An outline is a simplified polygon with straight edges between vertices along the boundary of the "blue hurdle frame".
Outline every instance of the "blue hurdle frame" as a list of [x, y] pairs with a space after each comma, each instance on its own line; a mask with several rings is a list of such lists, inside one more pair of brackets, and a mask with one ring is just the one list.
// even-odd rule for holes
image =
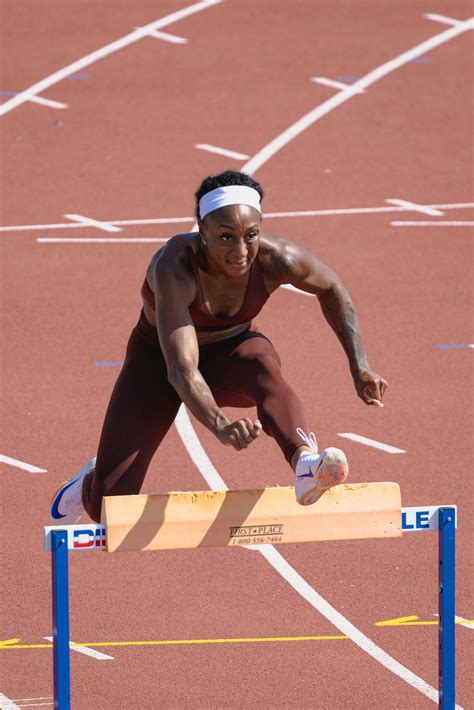
[[[443, 710], [455, 710], [455, 554], [456, 532], [456, 508], [451, 506], [438, 507], [438, 519], [437, 523], [438, 535], [439, 569], [438, 605], [439, 625], [438, 629], [439, 707]], [[54, 710], [70, 710], [70, 662], [68, 556], [68, 532], [67, 528], [51, 530], [52, 580], [53, 646], [54, 668]]]

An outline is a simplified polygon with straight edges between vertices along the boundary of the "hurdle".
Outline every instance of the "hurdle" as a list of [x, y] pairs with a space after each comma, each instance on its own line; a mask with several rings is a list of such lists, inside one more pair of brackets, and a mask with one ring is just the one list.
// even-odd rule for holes
[[155, 495], [117, 496], [103, 498], [101, 524], [92, 523], [67, 526], [45, 526], [44, 531], [44, 550], [51, 553], [52, 573], [53, 658], [54, 674], [54, 708], [69, 710], [71, 702], [70, 681], [69, 589], [69, 550], [100, 550], [116, 553], [122, 551], [157, 551], [167, 549], [193, 549], [207, 547], [251, 547], [257, 545], [335, 540], [401, 537], [403, 533], [438, 531], [438, 678], [439, 706], [444, 710], [455, 710], [455, 542], [457, 522], [457, 509], [455, 505], [402, 507], [399, 485], [395, 483], [340, 484], [322, 493], [314, 504], [304, 507], [296, 504], [293, 487], [278, 487], [252, 490], [177, 492]]

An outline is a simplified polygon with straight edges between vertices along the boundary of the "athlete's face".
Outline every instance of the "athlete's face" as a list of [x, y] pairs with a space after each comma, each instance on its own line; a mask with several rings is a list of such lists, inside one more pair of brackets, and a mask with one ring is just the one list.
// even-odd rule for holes
[[233, 205], [218, 209], [208, 214], [199, 224], [201, 234], [206, 255], [210, 268], [231, 277], [238, 277], [244, 275], [257, 255], [259, 244], [261, 217], [260, 213], [252, 207], [244, 205]]

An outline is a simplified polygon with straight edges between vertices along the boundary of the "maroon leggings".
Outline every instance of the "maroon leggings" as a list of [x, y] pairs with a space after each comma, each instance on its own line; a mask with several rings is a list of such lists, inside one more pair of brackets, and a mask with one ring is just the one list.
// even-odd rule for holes
[[[128, 343], [125, 362], [115, 385], [107, 411], [100, 439], [95, 470], [85, 478], [83, 489], [83, 502], [86, 511], [95, 522], [100, 520], [102, 496], [107, 495], [130, 495], [139, 493], [152, 457], [172, 424], [182, 402], [167, 378], [167, 369], [155, 328], [150, 325], [142, 312], [139, 322], [133, 330]], [[279, 357], [270, 341], [257, 330], [249, 330], [232, 338], [200, 347], [199, 369], [219, 406], [249, 407], [255, 406], [264, 431], [275, 439], [288, 461], [301, 443], [296, 432], [297, 426], [307, 430], [306, 419], [301, 400], [282, 377]]]

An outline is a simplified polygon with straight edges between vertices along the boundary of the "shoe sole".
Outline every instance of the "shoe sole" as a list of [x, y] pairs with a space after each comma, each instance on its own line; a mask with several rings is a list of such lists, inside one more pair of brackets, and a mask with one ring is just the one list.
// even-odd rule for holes
[[309, 505], [315, 502], [322, 494], [326, 490], [347, 481], [349, 469], [346, 457], [341, 450], [333, 448], [328, 448], [315, 473], [315, 487], [303, 495], [297, 502], [302, 505]]

